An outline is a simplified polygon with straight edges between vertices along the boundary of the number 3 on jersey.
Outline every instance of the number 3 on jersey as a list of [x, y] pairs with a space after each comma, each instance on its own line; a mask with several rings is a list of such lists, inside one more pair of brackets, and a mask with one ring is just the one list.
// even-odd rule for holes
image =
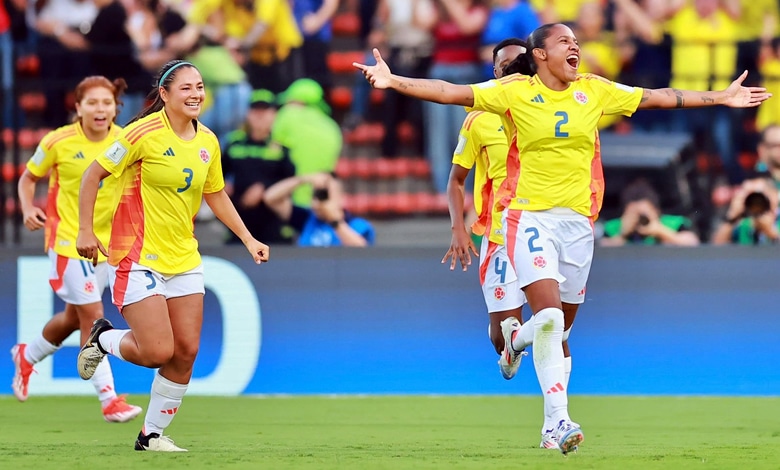
[[193, 176], [193, 170], [189, 168], [185, 168], [181, 171], [186, 175], [184, 179], [185, 186], [180, 188], [177, 188], [177, 193], [181, 193], [185, 191], [190, 188], [192, 182]]
[[562, 126], [568, 123], [569, 119], [568, 114], [564, 111], [558, 111], [554, 114], [559, 118], [555, 127], [555, 137], [560, 138], [565, 138], [569, 136], [568, 132], [562, 130]]

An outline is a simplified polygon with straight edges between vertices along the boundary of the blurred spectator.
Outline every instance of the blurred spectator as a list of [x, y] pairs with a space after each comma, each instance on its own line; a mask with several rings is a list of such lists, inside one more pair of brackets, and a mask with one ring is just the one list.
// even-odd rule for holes
[[780, 189], [780, 124], [771, 124], [762, 131], [760, 135], [760, 141], [757, 148], [758, 159], [756, 169], [759, 173], [768, 173], [774, 181], [776, 186]]
[[46, 107], [43, 114], [44, 125], [53, 128], [59, 127], [67, 122], [69, 109], [65, 101], [66, 92], [72, 89], [84, 75], [84, 71], [90, 70], [90, 59], [86, 49], [87, 44], [84, 35], [90, 31], [98, 10], [92, 0], [48, 0], [42, 1], [30, 2], [31, 21], [40, 37], [37, 44], [40, 63], [40, 74], [46, 99]]
[[[600, 2], [593, 1], [582, 4], [574, 28], [574, 32], [580, 46], [580, 61], [578, 73], [592, 73], [608, 79], [612, 81], [616, 79], [622, 65], [618, 50], [615, 45], [615, 38], [613, 33], [604, 30], [605, 22], [605, 12]], [[621, 116], [617, 115], [606, 115], [599, 120], [599, 129], [607, 128], [620, 120]]]
[[12, 120], [13, 82], [14, 70], [13, 45], [10, 28], [11, 24], [9, 15], [5, 7], [5, 1], [0, 2], [0, 84], [2, 87], [2, 96], [0, 96], [0, 103], [2, 103], [0, 120], [3, 128], [10, 127]]
[[[380, 0], [374, 22], [376, 26], [369, 38], [370, 44], [387, 49], [387, 63], [400, 74], [421, 79], [427, 75], [431, 58], [431, 36], [428, 31], [418, 26], [419, 20], [431, 12], [431, 4], [429, 0]], [[381, 147], [382, 155], [388, 157], [395, 157], [399, 155], [400, 140], [397, 134], [398, 126], [405, 117], [417, 131], [423, 129], [422, 102], [412, 99], [398, 93], [386, 93], [382, 108], [383, 125], [385, 132]], [[360, 75], [361, 84], [369, 85], [367, 81]], [[417, 150], [422, 154], [422, 147]]]
[[[372, 57], [371, 52], [372, 48], [381, 46], [372, 37], [375, 30], [384, 26], [376, 16], [380, 0], [346, 0], [346, 6], [347, 10], [357, 11], [360, 20], [359, 39], [362, 49], [367, 51], [368, 61]], [[354, 80], [352, 86], [352, 100], [349, 111], [341, 123], [346, 130], [353, 130], [365, 120], [370, 102], [370, 84], [366, 81], [361, 72], [356, 70], [354, 74]], [[404, 3], [403, 0], [397, 3]]]
[[139, 112], [143, 109], [148, 88], [153, 76], [143, 68], [136, 57], [134, 44], [127, 31], [126, 26], [128, 15], [123, 5], [117, 0], [93, 0], [98, 9], [98, 13], [89, 32], [85, 36], [92, 66], [92, 73], [104, 76], [110, 79], [123, 78], [127, 84], [128, 88], [122, 98], [122, 106], [118, 108], [116, 122], [120, 125], [124, 126]]
[[331, 75], [326, 61], [330, 48], [330, 44], [332, 37], [331, 21], [339, 6], [339, 0], [295, 0], [291, 3], [298, 28], [303, 35], [303, 44], [300, 50], [303, 62], [304, 76], [317, 81], [325, 91], [325, 96], [329, 96], [329, 91], [331, 87]]
[[721, 224], [714, 233], [712, 239], [712, 244], [725, 244], [754, 245], [776, 243], [780, 240], [778, 221], [778, 190], [769, 174], [763, 173], [751, 177], [745, 180], [735, 192]]
[[[333, 246], [347, 246], [362, 247], [375, 244], [375, 232], [370, 223], [364, 219], [353, 216], [343, 208], [341, 184], [329, 174], [318, 173], [288, 178], [277, 183], [266, 190], [264, 198], [265, 203], [283, 220], [289, 223], [296, 231], [298, 235], [297, 245], [302, 246], [328, 247]], [[313, 197], [310, 209], [295, 205], [291, 197], [294, 190], [302, 185], [313, 186]]]
[[[526, 0], [492, 0], [489, 17], [481, 38], [481, 49], [480, 54], [483, 65], [483, 79], [488, 80], [494, 78], [493, 67], [493, 48], [500, 42], [506, 38], [516, 37], [524, 40], [541, 24], [535, 11]], [[406, 74], [399, 72], [402, 76]]]
[[138, 59], [147, 71], [155, 72], [167, 62], [179, 57], [179, 52], [166, 44], [167, 39], [179, 32], [186, 26], [186, 22], [179, 12], [173, 9], [163, 1], [157, 0], [123, 0], [128, 13], [127, 30], [135, 45]]
[[[671, 37], [655, 25], [664, 23], [672, 11], [666, 3], [653, 0], [627, 0], [632, 3], [636, 2], [636, 8], [620, 6], [625, 4], [619, 0], [615, 0], [617, 7], [613, 15], [616, 45], [623, 66], [619, 81], [650, 89], [665, 88], [669, 86], [671, 75]], [[672, 131], [667, 111], [661, 110], [644, 110], [644, 112], [635, 114], [631, 120], [631, 127], [647, 131]], [[637, 15], [634, 9], [639, 9], [644, 15]], [[651, 21], [645, 21], [648, 17]]]
[[[241, 217], [254, 237], [275, 244], [292, 244], [292, 233], [284, 233], [282, 220], [262, 202], [265, 190], [272, 185], [295, 174], [295, 168], [290, 158], [288, 149], [270, 140], [272, 127], [277, 114], [276, 99], [273, 93], [267, 90], [252, 91], [249, 108], [243, 128], [233, 131], [227, 136], [223, 159], [223, 170], [227, 183], [226, 190]], [[228, 243], [242, 243], [232, 232]]]
[[760, 71], [758, 67], [760, 55], [761, 44], [768, 44], [775, 35], [780, 17], [778, 9], [778, 0], [755, 0], [745, 1], [731, 0], [726, 4], [734, 4], [729, 6], [733, 16], [738, 20], [738, 31], [737, 58], [736, 71], [741, 72], [748, 69], [749, 75], [745, 83], [756, 86], [760, 83]]
[[199, 69], [205, 85], [209, 90], [203, 111], [199, 119], [221, 139], [229, 132], [241, 125], [246, 115], [251, 89], [242, 65], [246, 58], [236, 50], [237, 35], [248, 34], [249, 38], [240, 39], [248, 44], [254, 44], [255, 39], [250, 36], [255, 33], [245, 25], [253, 20], [252, 5], [247, 5], [242, 2], [209, 0], [202, 0], [194, 3], [188, 14], [188, 23], [183, 30], [169, 38], [168, 44], [185, 57]]
[[[776, 37], [762, 47], [760, 66], [763, 81], [762, 85], [775, 97], [780, 96], [780, 37]], [[756, 128], [760, 131], [762, 131], [770, 126], [780, 124], [780, 101], [771, 100], [758, 108], [756, 119]]]
[[[275, 120], [272, 132], [272, 140], [290, 149], [290, 155], [298, 176], [321, 172], [333, 172], [341, 152], [343, 140], [340, 126], [330, 115], [330, 108], [324, 100], [323, 88], [314, 80], [305, 78], [294, 81], [280, 96], [279, 100], [282, 105]], [[311, 202], [312, 191], [310, 186], [300, 186], [294, 193], [293, 202], [299, 206], [308, 207]]]
[[[466, 84], [479, 82], [482, 76], [479, 54], [480, 39], [490, 13], [481, 0], [435, 0], [435, 10], [420, 19], [421, 25], [432, 32], [434, 37], [434, 46], [432, 56], [432, 64], [428, 77], [434, 79], [440, 79], [457, 84]], [[426, 155], [430, 161], [434, 186], [437, 192], [444, 194], [448, 183], [452, 144], [457, 141], [460, 127], [467, 114], [462, 107], [443, 105], [430, 102], [423, 102]]]
[[531, 4], [539, 16], [542, 24], [560, 22], [572, 24], [576, 21], [578, 15], [583, 4], [596, 1], [600, 2], [603, 0], [531, 0]]
[[[681, 5], [673, 14], [665, 26], [649, 16], [631, 0], [615, 0], [616, 5], [620, 8], [635, 28], [648, 31], [647, 36], [655, 41], [660, 41], [664, 26], [672, 37], [672, 87], [682, 89], [721, 90], [729, 86], [735, 75], [736, 57], [737, 24], [733, 17], [734, 11], [724, 8], [718, 0], [694, 0], [690, 2], [677, 2]], [[686, 130], [705, 142], [713, 140], [730, 184], [738, 184], [743, 177], [743, 171], [737, 159], [734, 143], [734, 114], [727, 107], [717, 107], [710, 109], [676, 110], [671, 120], [674, 128]]]
[[699, 238], [693, 230], [691, 221], [685, 216], [662, 214], [659, 195], [646, 179], [640, 178], [626, 186], [621, 193], [621, 204], [623, 211], [620, 218], [608, 220], [604, 223], [604, 236], [601, 240], [601, 246], [619, 246], [630, 244], [684, 246], [695, 246], [699, 244]]

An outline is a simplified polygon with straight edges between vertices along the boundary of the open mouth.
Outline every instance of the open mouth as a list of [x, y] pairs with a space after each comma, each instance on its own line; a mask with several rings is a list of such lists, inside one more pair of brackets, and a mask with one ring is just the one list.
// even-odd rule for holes
[[579, 64], [579, 56], [575, 54], [572, 54], [566, 57], [566, 61], [572, 68], [577, 69]]
[[94, 121], [96, 124], [102, 124], [107, 122], [108, 121], [106, 117], [96, 117], [95, 116]]
[[195, 110], [199, 109], [200, 105], [200, 101], [196, 101], [198, 102], [185, 102], [185, 106], [191, 109]]

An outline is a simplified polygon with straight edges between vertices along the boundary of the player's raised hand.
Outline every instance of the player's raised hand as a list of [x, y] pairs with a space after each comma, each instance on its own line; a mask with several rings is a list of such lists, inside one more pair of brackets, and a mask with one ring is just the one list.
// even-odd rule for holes
[[450, 262], [450, 271], [454, 270], [459, 259], [463, 271], [466, 271], [471, 264], [471, 251], [477, 258], [479, 255], [471, 238], [466, 231], [455, 231], [454, 229], [450, 247], [443, 258], [441, 262], [443, 265], [449, 258]]
[[728, 88], [724, 90], [727, 96], [726, 100], [723, 104], [730, 107], [737, 108], [745, 108], [758, 106], [773, 95], [767, 92], [765, 88], [761, 87], [746, 87], [742, 85], [748, 74], [745, 70], [737, 79], [732, 82]]
[[390, 88], [391, 74], [389, 67], [382, 58], [378, 49], [374, 47], [373, 54], [377, 64], [373, 65], [369, 65], [353, 62], [353, 66], [361, 70], [373, 88], [380, 89]]

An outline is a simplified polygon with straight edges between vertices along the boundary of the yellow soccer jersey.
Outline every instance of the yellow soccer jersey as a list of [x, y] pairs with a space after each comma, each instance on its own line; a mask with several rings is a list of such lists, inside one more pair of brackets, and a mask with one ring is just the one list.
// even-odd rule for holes
[[467, 115], [461, 128], [458, 143], [453, 156], [452, 163], [467, 169], [475, 168], [474, 183], [474, 205], [478, 218], [471, 227], [474, 234], [482, 236], [489, 230], [489, 238], [497, 243], [503, 244], [503, 237], [501, 233], [501, 213], [493, 210], [495, 204], [494, 197], [506, 177], [506, 161], [508, 150], [508, 144], [501, 118], [497, 115], [480, 111], [473, 111]]
[[[761, 64], [760, 69], [763, 79], [762, 85], [774, 96], [780, 96], [780, 59], [773, 57]], [[771, 100], [759, 106], [756, 121], [756, 126], [760, 131], [773, 124], [780, 124], [780, 104], [776, 101]]]
[[[88, 139], [84, 133], [81, 124], [77, 122], [60, 128], [46, 134], [27, 164], [27, 169], [34, 175], [42, 179], [50, 171], [48, 195], [46, 211], [47, 219], [45, 225], [45, 248], [54, 250], [57, 254], [70, 258], [80, 258], [76, 250], [76, 240], [78, 233], [78, 197], [82, 176], [86, 169], [107, 146], [115, 140], [122, 128], [114, 123], [105, 139], [95, 142]], [[93, 221], [95, 234], [104, 245], [108, 246], [111, 222], [117, 202], [115, 181], [106, 181], [98, 192]], [[105, 257], [99, 253], [99, 261], [105, 261]]]
[[630, 116], [637, 108], [643, 93], [642, 89], [622, 85], [591, 74], [580, 75], [564, 92], [548, 89], [537, 76], [531, 77], [515, 74], [497, 80], [471, 85], [474, 93], [474, 109], [507, 116], [512, 122], [507, 163], [507, 177], [500, 191], [497, 211], [507, 206], [513, 209], [540, 211], [556, 207], [570, 208], [581, 214], [596, 218], [603, 199], [604, 185], [598, 139], [597, 124], [602, 115], [619, 114]]
[[109, 148], [98, 156], [97, 161], [116, 178], [120, 178], [122, 191], [112, 226], [109, 263], [116, 267], [122, 262], [135, 262], [164, 274], [179, 274], [197, 267], [201, 262], [197, 241], [194, 236], [194, 218], [200, 207], [203, 194], [218, 192], [224, 188], [219, 144], [215, 135], [200, 123], [196, 135], [192, 140], [184, 141], [173, 132], [164, 111], [159, 111], [129, 125]]

